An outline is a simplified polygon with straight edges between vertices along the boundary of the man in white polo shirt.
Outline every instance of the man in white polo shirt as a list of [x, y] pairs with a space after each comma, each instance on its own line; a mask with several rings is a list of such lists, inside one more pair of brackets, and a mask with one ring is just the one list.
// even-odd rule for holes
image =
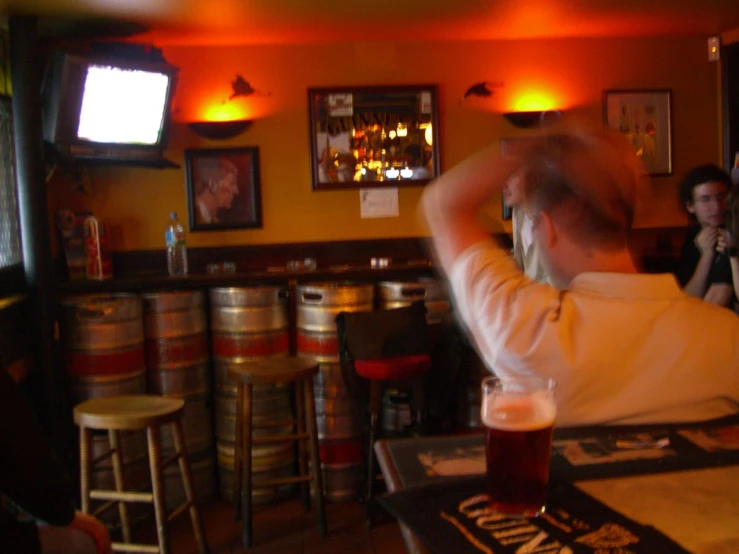
[[[448, 171], [425, 189], [421, 208], [431, 231], [436, 259], [448, 276], [459, 315], [489, 368], [499, 375], [542, 375], [557, 380], [558, 425], [651, 423], [704, 420], [739, 412], [739, 318], [731, 312], [685, 295], [671, 274], [640, 274], [628, 248], [627, 236], [632, 224], [639, 164], [618, 136], [579, 133], [542, 138], [522, 158], [501, 160], [494, 144]], [[524, 208], [533, 221], [533, 236], [552, 285], [534, 281], [524, 275], [506, 250], [499, 247], [477, 217], [481, 206], [499, 194], [504, 183], [516, 171], [523, 171], [526, 194]]]

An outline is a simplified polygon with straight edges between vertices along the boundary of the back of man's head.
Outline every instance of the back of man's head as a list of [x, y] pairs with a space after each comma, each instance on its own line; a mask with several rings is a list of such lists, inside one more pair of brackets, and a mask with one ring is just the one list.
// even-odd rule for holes
[[573, 239], [584, 247], [604, 250], [626, 248], [627, 235], [633, 223], [637, 187], [642, 173], [641, 166], [628, 145], [620, 136], [603, 132], [574, 132], [544, 137], [537, 141], [528, 151], [524, 159], [526, 198], [525, 203], [527, 211], [533, 215], [541, 211], [547, 212]]
[[688, 171], [681, 180], [679, 188], [681, 205], [685, 210], [687, 204], [694, 202], [693, 193], [694, 189], [698, 186], [705, 183], [714, 182], [720, 183], [725, 185], [728, 191], [732, 186], [731, 178], [727, 172], [714, 164], [703, 164]]

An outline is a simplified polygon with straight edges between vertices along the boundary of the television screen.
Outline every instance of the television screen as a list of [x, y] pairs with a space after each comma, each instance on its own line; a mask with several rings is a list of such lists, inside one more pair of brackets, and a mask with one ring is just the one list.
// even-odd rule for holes
[[161, 158], [166, 145], [170, 118], [170, 109], [179, 70], [162, 59], [144, 59], [134, 56], [92, 54], [88, 55], [57, 52], [48, 62], [42, 87], [43, 137], [52, 146], [54, 151], [76, 159], [125, 160], [152, 160]]
[[161, 135], [168, 106], [167, 102], [170, 83], [170, 76], [162, 72], [103, 65], [90, 64], [87, 68], [84, 84], [77, 133], [77, 139], [96, 143], [142, 145], [157, 145], [161, 140]]

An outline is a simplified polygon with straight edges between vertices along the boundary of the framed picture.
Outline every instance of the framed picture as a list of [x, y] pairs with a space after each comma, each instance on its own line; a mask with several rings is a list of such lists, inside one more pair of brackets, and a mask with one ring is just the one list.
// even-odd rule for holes
[[605, 124], [608, 128], [624, 135], [650, 175], [672, 175], [671, 112], [671, 90], [605, 90], [603, 99]]
[[439, 136], [439, 108], [436, 85], [410, 85], [406, 86], [351, 86], [308, 89], [312, 190], [354, 189], [424, 185], [440, 174]]
[[262, 227], [260, 179], [258, 147], [240, 147], [221, 149], [185, 149], [186, 181], [190, 231], [202, 231]]

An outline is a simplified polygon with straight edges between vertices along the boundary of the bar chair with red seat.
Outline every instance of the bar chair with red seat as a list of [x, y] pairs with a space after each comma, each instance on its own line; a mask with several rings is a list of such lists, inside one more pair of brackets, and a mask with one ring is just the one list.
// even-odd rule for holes
[[342, 375], [351, 394], [366, 402], [365, 447], [365, 458], [366, 468], [364, 488], [365, 513], [368, 525], [372, 526], [373, 498], [375, 477], [374, 444], [377, 436], [383, 393], [386, 387], [410, 387], [412, 392], [411, 426], [423, 424], [424, 407], [424, 378], [432, 365], [429, 350], [429, 334], [424, 303], [420, 301], [406, 307], [368, 312], [340, 312], [336, 319]]

